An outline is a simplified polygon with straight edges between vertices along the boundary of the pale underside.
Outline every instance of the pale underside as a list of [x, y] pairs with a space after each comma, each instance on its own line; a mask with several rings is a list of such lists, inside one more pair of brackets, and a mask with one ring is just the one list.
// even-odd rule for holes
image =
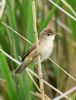
[[[43, 39], [39, 44], [39, 50], [40, 52], [38, 54], [36, 47], [32, 50], [31, 51], [28, 56], [24, 59], [24, 61], [26, 64], [29, 63], [27, 64], [31, 63], [32, 60], [33, 63], [37, 63], [37, 57], [40, 53], [41, 62], [42, 62], [48, 58], [49, 58], [50, 54], [51, 55], [53, 48], [53, 41], [55, 36], [53, 35], [48, 37], [46, 38], [48, 39]], [[29, 58], [30, 60], [30, 61], [28, 60]], [[28, 62], [28, 61], [29, 61], [30, 62]], [[26, 63], [26, 62], [27, 62], [28, 63]]]
[[47, 39], [43, 39], [39, 40], [39, 51], [40, 51], [38, 54], [35, 43], [27, 52], [22, 59], [22, 63], [20, 67], [17, 69], [16, 69], [15, 73], [17, 73], [17, 74], [22, 72], [28, 65], [28, 64], [33, 63], [37, 64], [37, 58], [39, 54], [40, 56], [41, 62], [42, 62], [48, 58], [49, 58], [50, 54], [51, 55], [53, 48], [53, 43], [55, 36], [56, 35], [52, 35], [48, 37], [44, 37]]

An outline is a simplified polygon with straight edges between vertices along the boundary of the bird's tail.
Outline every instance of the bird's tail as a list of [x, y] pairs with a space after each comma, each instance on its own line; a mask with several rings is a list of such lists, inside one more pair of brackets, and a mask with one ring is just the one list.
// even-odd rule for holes
[[24, 70], [26, 67], [27, 66], [22, 63], [20, 67], [19, 67], [15, 70], [15, 74], [19, 74], [24, 71]]

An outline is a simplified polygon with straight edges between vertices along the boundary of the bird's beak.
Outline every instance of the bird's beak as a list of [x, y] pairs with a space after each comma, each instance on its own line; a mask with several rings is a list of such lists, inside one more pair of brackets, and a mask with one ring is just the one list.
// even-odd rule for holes
[[60, 33], [56, 33], [55, 36], [59, 34]]
[[60, 34], [58, 33], [54, 34], [56, 35]]

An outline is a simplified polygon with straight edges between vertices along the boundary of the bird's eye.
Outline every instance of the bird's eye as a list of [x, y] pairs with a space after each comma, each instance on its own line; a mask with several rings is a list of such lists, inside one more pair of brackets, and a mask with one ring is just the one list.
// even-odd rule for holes
[[48, 36], [52, 34], [48, 33], [47, 36], [48, 34]]

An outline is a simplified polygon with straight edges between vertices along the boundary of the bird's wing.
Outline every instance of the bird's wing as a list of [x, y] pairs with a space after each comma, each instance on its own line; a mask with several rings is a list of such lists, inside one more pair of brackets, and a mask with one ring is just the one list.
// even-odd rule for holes
[[21, 61], [23, 61], [28, 54], [30, 54], [31, 51], [36, 48], [36, 47], [35, 43], [31, 48], [30, 47], [28, 51], [27, 49], [27, 51], [24, 56], [23, 56]]

